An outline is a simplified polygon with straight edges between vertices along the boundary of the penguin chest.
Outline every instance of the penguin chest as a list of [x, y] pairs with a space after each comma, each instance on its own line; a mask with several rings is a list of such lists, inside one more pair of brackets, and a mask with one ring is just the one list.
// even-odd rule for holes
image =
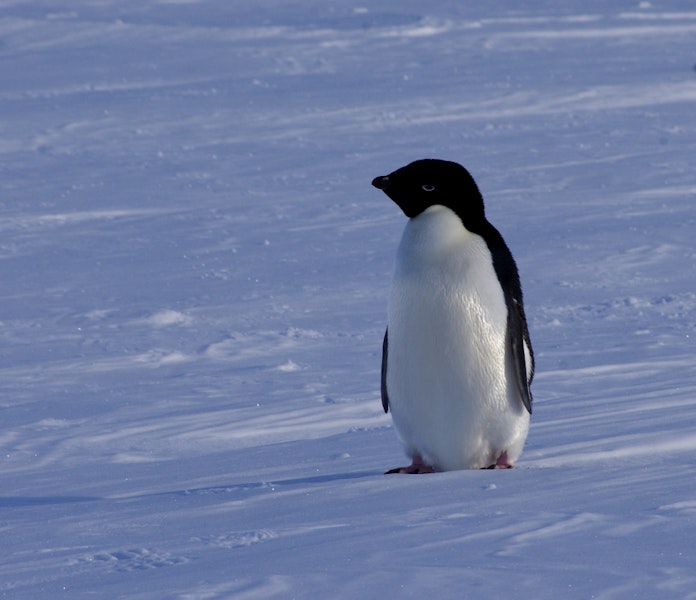
[[484, 239], [466, 230], [457, 216], [449, 209], [435, 205], [407, 224], [398, 252], [389, 308], [389, 344], [387, 382], [393, 419], [397, 430], [408, 450], [419, 453], [441, 468], [467, 468], [489, 460], [488, 455], [511, 444], [508, 439], [518, 427], [511, 416], [510, 398], [506, 365], [506, 343], [507, 311], [504, 294], [495, 272], [491, 255]]

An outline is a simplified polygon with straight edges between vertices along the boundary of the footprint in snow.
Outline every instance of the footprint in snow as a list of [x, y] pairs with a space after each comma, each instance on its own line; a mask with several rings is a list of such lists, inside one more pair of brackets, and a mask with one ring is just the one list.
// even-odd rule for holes
[[90, 564], [103, 566], [112, 571], [125, 572], [154, 569], [179, 564], [184, 564], [190, 561], [186, 557], [176, 556], [166, 552], [147, 549], [148, 548], [132, 548], [123, 550], [107, 551], [100, 552], [84, 556], [79, 562], [83, 564]]
[[196, 541], [211, 546], [227, 549], [246, 547], [269, 540], [277, 538], [278, 534], [269, 530], [256, 530], [252, 531], [240, 531], [208, 536], [200, 538], [195, 538], [191, 541]]

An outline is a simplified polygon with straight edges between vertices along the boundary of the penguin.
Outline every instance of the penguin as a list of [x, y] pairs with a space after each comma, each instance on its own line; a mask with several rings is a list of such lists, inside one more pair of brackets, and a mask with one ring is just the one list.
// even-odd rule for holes
[[529, 429], [533, 398], [530, 388], [534, 374], [534, 358], [524, 308], [518, 269], [510, 251], [499, 231], [486, 219], [483, 198], [471, 174], [459, 163], [436, 159], [422, 159], [409, 164], [385, 176], [376, 177], [371, 184], [393, 200], [408, 218], [398, 247], [388, 307], [388, 320], [383, 342], [381, 373], [381, 396], [384, 412], [390, 412], [398, 435], [412, 464], [386, 473], [426, 473], [464, 469], [512, 468], [522, 451]]

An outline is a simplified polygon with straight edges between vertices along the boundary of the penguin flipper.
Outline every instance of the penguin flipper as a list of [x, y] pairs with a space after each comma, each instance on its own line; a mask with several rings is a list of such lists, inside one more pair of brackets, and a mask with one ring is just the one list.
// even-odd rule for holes
[[381, 395], [382, 405], [385, 413], [388, 413], [389, 407], [389, 401], [387, 389], [387, 367], [388, 345], [388, 329], [387, 329], [384, 336], [382, 353], [381, 372]]
[[534, 373], [534, 359], [523, 304], [522, 292], [517, 269], [514, 259], [501, 235], [491, 224], [486, 221], [481, 232], [485, 239], [493, 258], [493, 265], [502, 287], [508, 312], [507, 321], [506, 352], [506, 360], [512, 361], [512, 372], [519, 397], [528, 412], [532, 414], [532, 404], [533, 400], [530, 388]]
[[[525, 318], [519, 302], [513, 298], [512, 305], [509, 309], [508, 326], [508, 343], [514, 368], [515, 381], [520, 397], [527, 411], [531, 414], [533, 398], [530, 387], [534, 372], [534, 361], [531, 346], [529, 341]], [[530, 363], [528, 370], [527, 366], [528, 360]]]

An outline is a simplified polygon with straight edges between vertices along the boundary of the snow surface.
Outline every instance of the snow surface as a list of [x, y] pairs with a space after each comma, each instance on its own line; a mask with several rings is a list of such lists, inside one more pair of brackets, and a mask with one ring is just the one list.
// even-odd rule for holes
[[[692, 0], [527, 2], [272, 0], [242, 3], [225, 0], [4, 0], [0, 5], [0, 451], [0, 595], [4, 598], [357, 598], [696, 599], [696, 244], [696, 7]], [[525, 453], [513, 471], [462, 471], [423, 476], [384, 476], [381, 472], [406, 460], [378, 397], [380, 356], [392, 262], [405, 217], [369, 181], [423, 156], [457, 160], [469, 168], [483, 190], [489, 217], [504, 235], [520, 266], [537, 365], [533, 421]]]

